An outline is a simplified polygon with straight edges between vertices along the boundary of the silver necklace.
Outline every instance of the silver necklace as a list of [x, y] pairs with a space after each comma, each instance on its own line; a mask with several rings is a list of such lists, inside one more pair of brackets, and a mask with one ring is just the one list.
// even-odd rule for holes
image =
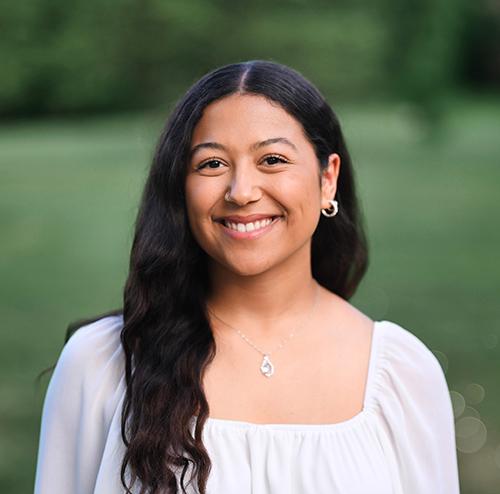
[[209, 309], [209, 312], [222, 323], [228, 327], [235, 330], [246, 342], [261, 354], [264, 356], [260, 366], [260, 370], [263, 375], [267, 377], [271, 377], [274, 374], [275, 368], [274, 364], [270, 361], [270, 355], [283, 347], [285, 342], [293, 337], [299, 329], [300, 329], [304, 326], [306, 321], [311, 319], [316, 307], [319, 296], [319, 284], [316, 289], [315, 299], [311, 310], [309, 316], [302, 321], [300, 325], [296, 327], [292, 333], [290, 333], [288, 337], [283, 340], [273, 352], [265, 352], [258, 347], [253, 343], [238, 329], [233, 327], [224, 321]]

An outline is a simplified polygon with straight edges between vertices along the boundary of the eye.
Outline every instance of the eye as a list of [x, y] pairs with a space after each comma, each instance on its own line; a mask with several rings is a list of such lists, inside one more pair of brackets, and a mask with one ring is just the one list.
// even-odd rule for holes
[[224, 165], [220, 160], [216, 159], [209, 159], [196, 167], [196, 170], [209, 169], [220, 169], [220, 165]]
[[269, 155], [262, 160], [265, 162], [267, 162], [268, 165], [273, 165], [281, 163], [288, 163], [288, 160], [287, 160], [283, 157], [280, 155]]

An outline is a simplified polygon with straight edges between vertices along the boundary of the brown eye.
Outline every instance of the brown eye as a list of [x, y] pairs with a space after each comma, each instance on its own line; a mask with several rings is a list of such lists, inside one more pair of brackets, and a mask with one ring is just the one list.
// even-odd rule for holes
[[209, 160], [201, 164], [197, 167], [197, 170], [200, 170], [206, 168], [214, 169], [218, 169], [220, 164], [221, 166], [222, 164], [222, 162], [218, 160], [212, 159], [213, 160]]
[[264, 157], [264, 162], [265, 162], [269, 165], [273, 165], [281, 163], [287, 163], [287, 161], [282, 157], [278, 155], [272, 155], [265, 158]]

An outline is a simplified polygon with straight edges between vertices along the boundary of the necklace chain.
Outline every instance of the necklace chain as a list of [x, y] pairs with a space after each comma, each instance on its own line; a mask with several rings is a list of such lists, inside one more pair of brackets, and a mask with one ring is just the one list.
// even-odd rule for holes
[[274, 367], [269, 358], [272, 353], [283, 348], [285, 343], [289, 340], [304, 326], [306, 321], [310, 319], [314, 312], [319, 298], [319, 284], [316, 289], [314, 302], [308, 317], [303, 319], [299, 325], [284, 339], [279, 344], [277, 348], [271, 352], [265, 352], [258, 347], [251, 341], [249, 340], [247, 336], [238, 329], [233, 327], [216, 315], [213, 311], [209, 309], [209, 312], [217, 319], [226, 326], [236, 331], [239, 335], [244, 340], [264, 357], [261, 366], [261, 372], [269, 378], [274, 372]]

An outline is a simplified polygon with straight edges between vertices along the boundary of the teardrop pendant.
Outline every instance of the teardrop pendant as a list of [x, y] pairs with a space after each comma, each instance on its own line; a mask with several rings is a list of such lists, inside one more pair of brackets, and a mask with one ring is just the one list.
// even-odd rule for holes
[[274, 367], [269, 358], [268, 355], [264, 355], [261, 365], [260, 369], [263, 375], [267, 377], [271, 377], [273, 375], [274, 371]]

